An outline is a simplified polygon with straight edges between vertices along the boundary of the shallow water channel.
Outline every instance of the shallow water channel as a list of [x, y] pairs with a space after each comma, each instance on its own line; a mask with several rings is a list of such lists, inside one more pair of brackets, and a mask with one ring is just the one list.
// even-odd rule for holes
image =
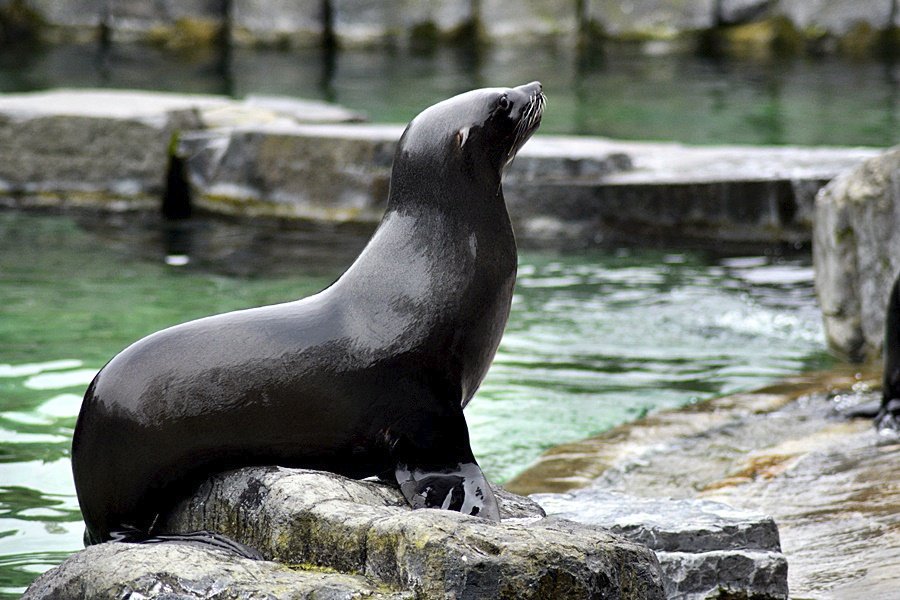
[[[172, 228], [147, 215], [120, 216], [28, 214], [0, 211], [0, 597], [14, 597], [37, 575], [81, 547], [82, 526], [72, 483], [68, 456], [72, 431], [84, 388], [104, 362], [127, 344], [159, 328], [204, 315], [309, 295], [329, 284], [351, 262], [371, 233], [369, 227], [289, 227], [273, 223], [237, 223], [225, 220], [198, 220]], [[828, 365], [807, 255], [730, 255], [708, 250], [616, 248], [569, 251], [522, 249], [514, 307], [498, 356], [483, 386], [466, 411], [476, 454], [490, 478], [501, 482], [516, 474], [548, 447], [594, 434], [651, 411], [756, 387], [794, 373]]]

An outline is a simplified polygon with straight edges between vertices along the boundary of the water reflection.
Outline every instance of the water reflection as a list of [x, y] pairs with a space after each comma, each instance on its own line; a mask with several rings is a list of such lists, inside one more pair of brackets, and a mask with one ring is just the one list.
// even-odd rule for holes
[[335, 101], [367, 114], [375, 121], [406, 122], [426, 106], [467, 89], [541, 79], [553, 106], [542, 123], [542, 133], [590, 134], [629, 139], [666, 139], [697, 143], [723, 143], [890, 146], [900, 140], [900, 65], [893, 59], [858, 61], [838, 57], [743, 60], [682, 55], [647, 56], [627, 47], [573, 49], [552, 45], [535, 48], [507, 47], [442, 47], [426, 52], [398, 49], [372, 51], [321, 49], [294, 50], [215, 48], [187, 53], [146, 46], [114, 44], [104, 48], [93, 45], [57, 46], [4, 51], [0, 58], [0, 92], [65, 87], [141, 88], [230, 95], [277, 94]]

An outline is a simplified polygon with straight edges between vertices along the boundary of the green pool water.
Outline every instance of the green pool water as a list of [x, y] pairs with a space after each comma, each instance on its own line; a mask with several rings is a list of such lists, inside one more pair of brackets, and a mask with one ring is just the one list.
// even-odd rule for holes
[[[71, 479], [69, 453], [72, 430], [85, 386], [105, 361], [129, 343], [159, 328], [216, 312], [283, 301], [314, 293], [334, 280], [362, 248], [371, 230], [366, 227], [324, 228], [198, 220], [172, 229], [150, 216], [43, 215], [0, 211], [0, 597], [16, 597], [35, 576], [81, 547], [82, 526]], [[518, 282], [509, 324], [494, 366], [466, 412], [475, 452], [489, 477], [500, 482], [511, 477], [553, 444], [582, 438], [648, 412], [760, 386], [783, 376], [824, 366], [828, 362], [812, 287], [812, 271], [808, 258], [773, 255], [730, 256], [710, 251], [617, 248], [564, 252], [521, 249]]]

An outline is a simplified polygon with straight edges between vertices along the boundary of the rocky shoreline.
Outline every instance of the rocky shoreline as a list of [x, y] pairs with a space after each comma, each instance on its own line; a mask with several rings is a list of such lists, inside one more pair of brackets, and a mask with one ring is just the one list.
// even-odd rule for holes
[[900, 455], [900, 437], [875, 432], [871, 419], [850, 419], [844, 416], [856, 406], [876, 400], [881, 368], [877, 364], [860, 367], [844, 366], [832, 372], [805, 375], [759, 391], [716, 399], [680, 410], [662, 412], [579, 442], [555, 447], [506, 486], [523, 494], [552, 489], [555, 493], [533, 496], [552, 514], [572, 518], [598, 512], [591, 499], [613, 494], [721, 502], [739, 511], [757, 511], [771, 516], [778, 525], [781, 544], [787, 562], [790, 598], [807, 598], [888, 597], [897, 590], [900, 559], [900, 488], [896, 483], [895, 471]]

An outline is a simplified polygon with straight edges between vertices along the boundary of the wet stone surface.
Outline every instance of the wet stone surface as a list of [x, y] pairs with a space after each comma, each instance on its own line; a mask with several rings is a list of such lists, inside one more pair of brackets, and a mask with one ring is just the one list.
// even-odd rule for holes
[[[597, 458], [595, 486], [605, 491], [651, 498], [701, 499], [721, 502], [739, 510], [768, 514], [778, 525], [782, 550], [789, 564], [788, 583], [791, 598], [835, 599], [852, 597], [891, 598], [900, 584], [900, 492], [896, 474], [900, 458], [900, 438], [876, 433], [871, 419], [849, 419], [844, 416], [855, 407], [878, 400], [876, 370], [854, 376], [818, 375], [818, 383], [799, 382], [755, 394], [741, 394], [651, 417], [559, 451], [545, 464], [545, 475], [564, 471], [566, 461], [584, 471], [594, 448]], [[541, 488], [537, 468], [511, 486], [521, 490], [525, 481], [533, 489]], [[823, 392], [826, 380], [835, 389]]]
[[[611, 598], [626, 600], [660, 600], [665, 597], [659, 564], [652, 550], [597, 527], [544, 516], [544, 511], [533, 501], [496, 489], [502, 520], [498, 523], [445, 510], [426, 509], [411, 511], [396, 487], [373, 481], [356, 481], [329, 473], [273, 467], [256, 467], [227, 472], [213, 477], [171, 512], [160, 530], [175, 533], [203, 530], [216, 531], [259, 550], [268, 561], [255, 562], [194, 545], [175, 543], [137, 545], [106, 543], [78, 553], [37, 580], [29, 590], [27, 598], [120, 598], [129, 592], [172, 593], [184, 598], [245, 597], [249, 593], [262, 597], [333, 598], [365, 597], [478, 598]], [[294, 572], [284, 565], [301, 565]]]

